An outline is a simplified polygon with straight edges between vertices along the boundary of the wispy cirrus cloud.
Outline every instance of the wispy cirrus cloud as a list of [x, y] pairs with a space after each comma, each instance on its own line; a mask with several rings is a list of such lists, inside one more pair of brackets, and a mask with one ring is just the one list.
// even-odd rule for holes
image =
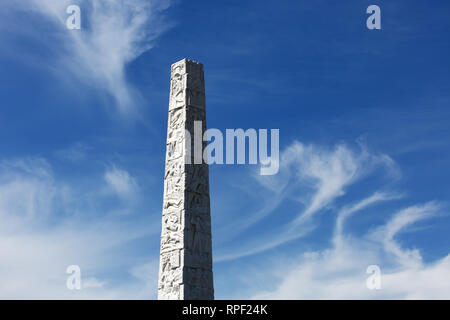
[[438, 203], [431, 202], [421, 206], [415, 206], [404, 209], [397, 213], [385, 226], [381, 227], [375, 231], [372, 237], [382, 242], [386, 251], [394, 256], [398, 262], [398, 264], [408, 267], [422, 267], [422, 258], [418, 249], [414, 249], [408, 250], [402, 249], [399, 243], [395, 239], [396, 235], [409, 226], [421, 220], [429, 219], [435, 215], [441, 207]]
[[378, 202], [387, 201], [398, 199], [403, 196], [398, 194], [393, 194], [382, 192], [375, 192], [373, 195], [355, 204], [342, 208], [339, 212], [337, 217], [336, 222], [333, 239], [333, 242], [336, 247], [340, 247], [344, 240], [343, 237], [344, 222], [354, 214]]
[[[271, 271], [278, 277], [279, 283], [274, 290], [255, 293], [253, 298], [258, 299], [450, 299], [450, 293], [450, 258], [450, 254], [432, 263], [411, 263], [411, 258], [421, 260], [419, 250], [403, 249], [393, 238], [404, 230], [407, 226], [415, 223], [422, 219], [431, 217], [439, 211], [440, 206], [433, 202], [422, 205], [412, 206], [399, 211], [384, 225], [380, 226], [374, 233], [384, 235], [374, 242], [373, 233], [369, 231], [362, 237], [355, 237], [351, 235], [338, 232], [334, 237], [340, 241], [334, 241], [332, 247], [323, 250], [303, 253], [294, 261], [279, 261], [280, 265]], [[342, 229], [345, 222], [350, 216], [349, 212], [356, 213], [379, 201], [385, 200], [381, 194], [375, 194], [370, 197], [362, 200], [340, 213], [336, 225], [336, 230]], [[369, 290], [366, 285], [367, 278], [371, 275], [366, 273], [367, 267], [374, 264], [379, 266], [381, 270], [381, 290]], [[283, 273], [277, 271], [277, 268], [283, 268]]]
[[[293, 196], [306, 205], [304, 210], [300, 213], [294, 222], [296, 224], [309, 218], [329, 204], [335, 199], [345, 194], [346, 188], [379, 169], [384, 170], [388, 176], [396, 179], [401, 174], [394, 161], [387, 154], [376, 154], [369, 152], [366, 146], [360, 144], [360, 149], [353, 149], [343, 143], [330, 148], [312, 144], [306, 145], [298, 141], [295, 141], [281, 153], [280, 168], [280, 174], [272, 176], [254, 176], [261, 185], [277, 194]], [[289, 190], [294, 190], [301, 189], [301, 195], [292, 194]]]
[[[154, 46], [156, 38], [173, 25], [164, 18], [164, 12], [173, 2], [169, 0], [101, 0], [91, 1], [81, 0], [77, 1], [67, 0], [26, 0], [13, 3], [3, 2], [0, 7], [6, 7], [11, 10], [19, 10], [38, 13], [39, 18], [54, 25], [53, 33], [48, 34], [47, 38], [42, 38], [42, 34], [27, 32], [28, 36], [38, 37], [42, 45], [52, 47], [55, 55], [48, 63], [49, 67], [58, 71], [58, 76], [65, 80], [75, 77], [86, 84], [101, 90], [113, 97], [120, 111], [125, 114], [134, 113], [139, 101], [139, 92], [127, 81], [126, 70], [127, 65]], [[82, 30], [67, 30], [66, 25], [66, 20], [69, 16], [66, 12], [67, 7], [74, 4], [81, 6]], [[30, 25], [29, 29], [34, 30], [34, 26]], [[34, 19], [31, 23], [37, 23]]]
[[106, 171], [104, 175], [104, 179], [110, 189], [120, 197], [128, 198], [134, 195], [138, 188], [138, 185], [135, 178], [129, 174], [126, 170], [120, 169], [114, 166], [112, 168]]
[[[0, 278], [0, 298], [7, 299], [80, 299], [156, 298], [157, 261], [146, 253], [137, 259], [124, 257], [123, 250], [130, 242], [159, 233], [159, 229], [146, 214], [145, 218], [137, 216], [124, 221], [112, 213], [99, 207], [103, 194], [100, 186], [93, 184], [81, 193], [55, 174], [50, 163], [42, 158], [19, 158], [0, 161], [0, 217], [2, 221], [0, 225], [0, 267], [2, 271]], [[65, 287], [67, 277], [66, 270], [69, 265], [80, 265], [82, 290], [70, 290]], [[108, 276], [117, 270], [121, 270], [121, 278]]]
[[[232, 252], [220, 252], [216, 259], [220, 261], [236, 259], [274, 248], [287, 242], [304, 236], [315, 229], [313, 216], [323, 210], [337, 199], [343, 196], [352, 185], [376, 172], [384, 174], [390, 179], [397, 179], [400, 173], [394, 161], [388, 155], [371, 153], [364, 145], [360, 145], [358, 149], [342, 144], [331, 147], [323, 147], [314, 144], [306, 145], [297, 141], [295, 141], [282, 152], [280, 158], [280, 170], [278, 175], [268, 176], [254, 176], [262, 187], [266, 189], [262, 191], [265, 199], [268, 199], [263, 208], [237, 222], [231, 229], [231, 234], [236, 235], [240, 231], [250, 228], [272, 214], [279, 213], [278, 206], [287, 199], [294, 199], [304, 206], [287, 224], [280, 226], [272, 226], [269, 233], [265, 234], [261, 237], [240, 245], [239, 249]], [[380, 193], [380, 199], [372, 199], [377, 202], [383, 198], [393, 198], [398, 195]]]
[[333, 148], [325, 148], [315, 145], [304, 145], [298, 142], [294, 142], [285, 152], [288, 154], [286, 166], [291, 167], [290, 174], [295, 175], [295, 183], [305, 183], [312, 187], [314, 191], [313, 195], [307, 200], [307, 206], [303, 211], [292, 223], [298, 224], [306, 220], [329, 204], [335, 199], [344, 195], [347, 187], [370, 174], [376, 169], [385, 169], [391, 175], [399, 175], [398, 170], [394, 161], [388, 156], [384, 154], [372, 154], [364, 145], [360, 145], [360, 150], [353, 150], [349, 147], [343, 144], [337, 145]]
[[[262, 279], [271, 279], [270, 284], [255, 289], [249, 297], [256, 299], [448, 299], [450, 295], [450, 254], [430, 262], [424, 262], [420, 251], [411, 243], [401, 243], [401, 234], [420, 221], [441, 215], [443, 205], [433, 200], [424, 204], [415, 204], [398, 209], [372, 209], [384, 203], [405, 198], [405, 193], [390, 190], [391, 183], [400, 177], [400, 169], [388, 155], [374, 153], [364, 146], [359, 151], [343, 144], [331, 148], [294, 142], [282, 152], [280, 175], [257, 178], [268, 191], [263, 194], [264, 198], [275, 199], [277, 203], [287, 200], [298, 199], [303, 208], [284, 225], [271, 223], [268, 229], [260, 228], [257, 235], [249, 238], [231, 250], [220, 250], [215, 261], [228, 261], [260, 253], [306, 236], [321, 226], [320, 213], [325, 210], [336, 214], [335, 224], [326, 246], [319, 250], [302, 252], [291, 246], [287, 254], [284, 250], [265, 252], [264, 259], [266, 267], [256, 271], [251, 268], [242, 270], [245, 283], [258, 283]], [[387, 185], [369, 184], [375, 189], [370, 196], [357, 200], [360, 196], [356, 195], [352, 187], [375, 174], [378, 178], [384, 174]], [[369, 217], [378, 222], [366, 230], [345, 228], [347, 223], [355, 214], [373, 214]], [[365, 284], [370, 275], [366, 268], [374, 264], [381, 268], [381, 290], [370, 290]], [[285, 209], [270, 206], [270, 212], [256, 216], [255, 220], [272, 219], [271, 214], [287, 213]], [[391, 217], [381, 222], [379, 217]], [[301, 241], [297, 240], [300, 248]], [[335, 200], [345, 198], [339, 202]], [[322, 234], [321, 238], [328, 238]]]

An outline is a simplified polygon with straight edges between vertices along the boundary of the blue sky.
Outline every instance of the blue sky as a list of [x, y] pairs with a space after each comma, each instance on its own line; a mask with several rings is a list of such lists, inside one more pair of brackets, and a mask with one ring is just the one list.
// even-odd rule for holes
[[[449, 3], [445, 1], [312, 1], [208, 1], [118, 0], [78, 1], [28, 0], [19, 3], [0, 3], [0, 138], [2, 145], [0, 156], [0, 298], [156, 298], [170, 65], [186, 56], [205, 65], [208, 127], [222, 129], [233, 128], [280, 129], [280, 172], [275, 176], [259, 177], [257, 165], [210, 166], [215, 286], [216, 298], [450, 298], [450, 218], [448, 214], [450, 116]], [[67, 265], [81, 266], [83, 290], [73, 292], [65, 287]], [[66, 9], [69, 4], [81, 5], [82, 30], [65, 29]], [[381, 6], [382, 30], [366, 29], [366, 8], [372, 4]], [[382, 290], [366, 289], [367, 266], [378, 265], [382, 272]], [[301, 216], [308, 216], [305, 222], [294, 224]]]

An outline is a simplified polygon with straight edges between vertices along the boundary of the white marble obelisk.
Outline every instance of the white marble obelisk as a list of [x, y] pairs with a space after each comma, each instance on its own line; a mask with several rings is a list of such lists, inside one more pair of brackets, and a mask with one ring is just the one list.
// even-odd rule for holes
[[[203, 162], [199, 164], [194, 164], [194, 121], [201, 121], [202, 131], [206, 131], [205, 98], [205, 93], [203, 65], [188, 59], [184, 59], [171, 65], [171, 82], [164, 185], [164, 191], [158, 293], [158, 299], [183, 299], [187, 300], [202, 299], [214, 299], [212, 264], [211, 225], [209, 189], [209, 176], [208, 165]], [[201, 138], [202, 151], [206, 145]]]

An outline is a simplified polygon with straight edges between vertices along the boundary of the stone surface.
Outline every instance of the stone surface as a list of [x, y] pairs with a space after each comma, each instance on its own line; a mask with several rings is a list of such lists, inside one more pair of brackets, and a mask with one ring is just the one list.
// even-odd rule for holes
[[[189, 300], [214, 298], [212, 263], [210, 201], [209, 192], [209, 170], [207, 164], [194, 164], [193, 153], [194, 121], [202, 121], [203, 133], [206, 129], [205, 89], [204, 82], [203, 64], [184, 59], [172, 65], [171, 70], [171, 79], [165, 172], [164, 183], [164, 191], [158, 293], [158, 299], [184, 299]], [[203, 141], [202, 151], [205, 146]]]

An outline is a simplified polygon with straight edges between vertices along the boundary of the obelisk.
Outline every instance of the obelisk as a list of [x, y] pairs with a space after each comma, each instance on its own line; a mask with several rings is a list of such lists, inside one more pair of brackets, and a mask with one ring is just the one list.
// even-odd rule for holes
[[[208, 164], [203, 161], [199, 161], [199, 150], [201, 146], [200, 155], [206, 144], [198, 133], [194, 133], [194, 121], [197, 131], [201, 125], [202, 133], [206, 130], [205, 88], [204, 81], [203, 64], [184, 59], [171, 65], [171, 78], [164, 186], [164, 190], [158, 293], [158, 299], [193, 300], [200, 300], [214, 299], [212, 262], [211, 227], [209, 186], [209, 173]], [[194, 143], [194, 135], [200, 138]]]

